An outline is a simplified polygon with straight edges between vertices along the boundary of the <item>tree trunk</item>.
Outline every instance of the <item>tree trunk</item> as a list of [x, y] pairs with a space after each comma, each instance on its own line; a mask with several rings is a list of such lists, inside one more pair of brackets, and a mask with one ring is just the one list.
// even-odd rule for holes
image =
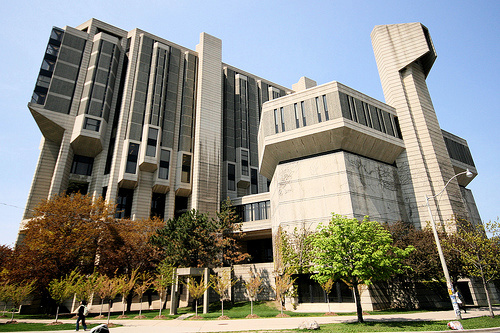
[[353, 281], [352, 285], [353, 287], [354, 295], [355, 299], [358, 322], [358, 323], [362, 323], [364, 322], [362, 313], [362, 309], [360, 296], [358, 288], [358, 283], [357, 281]]
[[56, 315], [55, 322], [57, 323], [59, 311], [59, 305], [57, 306]]
[[494, 318], [494, 313], [492, 308], [491, 301], [488, 289], [486, 280], [485, 279], [482, 267], [482, 264], [480, 267], [482, 281], [483, 285], [486, 295], [488, 304], [489, 312], [489, 316], [492, 318]]
[[253, 299], [251, 299], [251, 315], [253, 315]]

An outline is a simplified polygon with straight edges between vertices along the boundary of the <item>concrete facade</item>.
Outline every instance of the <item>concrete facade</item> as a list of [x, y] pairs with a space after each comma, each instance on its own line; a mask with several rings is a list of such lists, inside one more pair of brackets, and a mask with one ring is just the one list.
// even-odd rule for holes
[[[272, 238], [278, 227], [305, 226], [312, 229], [335, 213], [361, 219], [365, 214], [380, 222], [410, 221], [420, 228], [430, 219], [426, 212], [425, 197], [437, 194], [452, 176], [467, 169], [477, 173], [466, 141], [441, 129], [424, 80], [437, 56], [427, 28], [419, 23], [378, 26], [372, 32], [373, 46], [386, 101], [382, 102], [335, 81], [318, 86], [314, 80], [303, 77], [290, 89], [222, 62], [222, 40], [203, 32], [199, 44], [192, 50], [138, 29], [126, 31], [93, 18], [77, 27], [53, 28], [29, 108], [43, 135], [40, 155], [25, 210], [24, 221], [30, 218], [32, 209], [42, 200], [60, 193], [80, 192], [103, 197], [118, 205], [117, 217], [139, 219], [155, 216], [168, 219], [194, 208], [212, 215], [229, 196], [244, 220], [245, 246], [254, 259], [247, 265], [261, 265], [266, 274], [272, 275]], [[452, 221], [458, 217], [481, 222], [471, 191], [466, 188], [471, 179], [459, 176], [431, 206], [439, 221]], [[244, 280], [247, 273], [241, 270], [237, 273]]]

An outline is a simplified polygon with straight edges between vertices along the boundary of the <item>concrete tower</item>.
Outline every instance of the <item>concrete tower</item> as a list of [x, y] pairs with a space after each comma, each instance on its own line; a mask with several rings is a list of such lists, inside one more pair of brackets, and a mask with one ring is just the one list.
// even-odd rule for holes
[[[437, 56], [427, 28], [419, 23], [400, 24], [376, 26], [371, 33], [373, 47], [386, 102], [396, 109], [406, 149], [396, 161], [409, 220], [422, 227], [429, 218], [425, 204], [425, 196], [435, 196], [457, 172], [468, 168], [476, 175], [475, 166], [462, 163], [452, 163], [430, 96], [425, 80]], [[472, 180], [463, 176], [451, 182], [444, 192], [437, 198], [431, 201], [431, 209], [438, 214], [437, 220], [445, 221], [457, 218], [470, 218], [459, 186], [465, 186]]]

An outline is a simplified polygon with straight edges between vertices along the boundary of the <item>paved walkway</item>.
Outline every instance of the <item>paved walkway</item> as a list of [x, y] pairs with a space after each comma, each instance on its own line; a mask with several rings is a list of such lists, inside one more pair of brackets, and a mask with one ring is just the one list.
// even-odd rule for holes
[[[356, 316], [327, 316], [323, 317], [301, 317], [279, 318], [246, 319], [224, 320], [112, 320], [113, 323], [124, 325], [120, 327], [112, 328], [110, 332], [119, 333], [152, 333], [199, 332], [255, 331], [261, 331], [287, 329], [296, 329], [302, 321], [308, 319], [317, 321], [320, 325], [328, 323], [352, 322], [357, 320]], [[365, 321], [403, 321], [426, 320], [455, 320], [455, 315], [453, 311], [440, 311], [436, 312], [430, 312], [406, 314], [374, 315], [364, 315]], [[461, 316], [464, 318], [469, 318], [488, 315], [488, 308], [480, 308], [478, 309], [471, 309]], [[495, 329], [471, 330], [469, 331], [465, 330], [460, 332], [500, 332], [500, 327]], [[19, 320], [23, 322], [52, 322], [49, 320]], [[74, 320], [60, 320], [66, 323], [74, 323]], [[90, 319], [87, 323], [103, 322]], [[443, 327], [443, 332], [451, 332], [447, 327]], [[51, 333], [66, 332], [64, 331], [44, 331]], [[500, 307], [496, 307], [493, 311], [500, 312]], [[8, 320], [2, 319], [2, 323]]]

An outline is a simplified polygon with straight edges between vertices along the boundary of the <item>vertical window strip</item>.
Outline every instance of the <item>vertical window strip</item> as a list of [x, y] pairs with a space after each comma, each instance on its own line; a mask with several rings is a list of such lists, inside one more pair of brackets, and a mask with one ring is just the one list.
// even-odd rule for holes
[[359, 123], [356, 111], [356, 107], [355, 105], [354, 98], [350, 96], [348, 96], [348, 103], [349, 109], [351, 116], [352, 120]]
[[285, 123], [284, 112], [284, 108], [282, 107], [280, 107], [280, 111], [281, 123], [282, 132], [286, 131], [285, 130]]
[[275, 129], [275, 133], [279, 133], [278, 120], [278, 118], [277, 109], [274, 109], [274, 119]]
[[307, 123], [306, 122], [305, 105], [304, 101], [301, 101], [301, 110], [303, 126], [306, 126]]
[[317, 114], [319, 124], [321, 121], [322, 123], [321, 111], [320, 113], [319, 102], [319, 97], [315, 97], [315, 101]]
[[298, 110], [297, 103], [294, 103], [294, 110], [295, 118], [296, 128], [299, 128], [300, 127], [299, 120]]
[[378, 108], [376, 108], [377, 112], [377, 114], [381, 128], [381, 130], [382, 132], [387, 134], [387, 132], [384, 119], [383, 120], [382, 110]]
[[325, 116], [325, 120], [328, 121], [329, 119], [329, 115], [327, 103], [326, 95], [322, 95], [323, 104], [324, 108]]
[[362, 102], [363, 109], [365, 116], [367, 124], [368, 127], [373, 128], [373, 124], [369, 110], [368, 104], [364, 102]]

